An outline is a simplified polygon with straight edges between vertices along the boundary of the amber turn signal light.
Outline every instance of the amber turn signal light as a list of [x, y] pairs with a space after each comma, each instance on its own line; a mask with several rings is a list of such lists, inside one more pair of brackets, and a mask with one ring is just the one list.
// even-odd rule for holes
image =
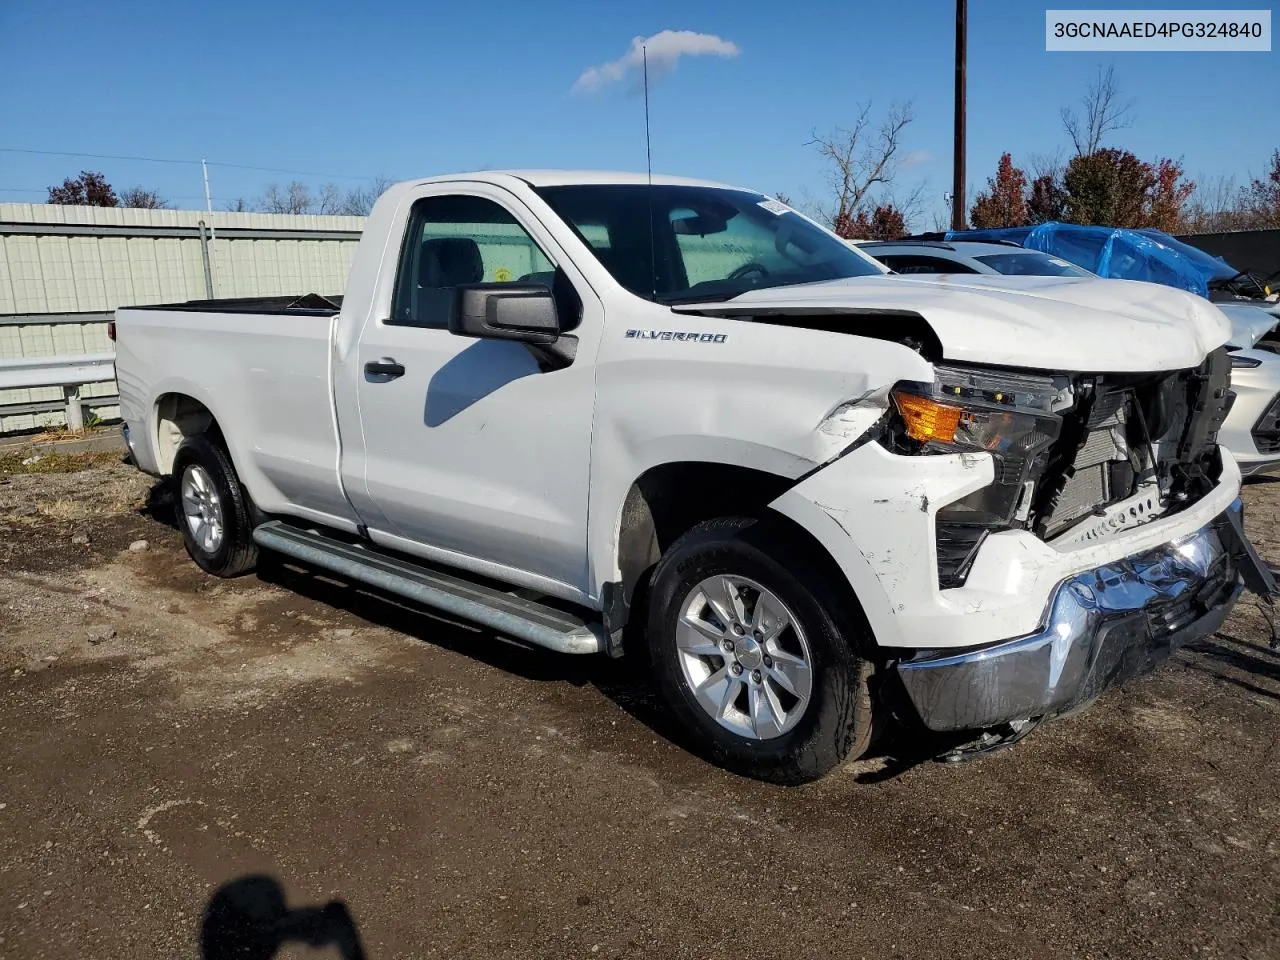
[[952, 444], [962, 416], [961, 408], [937, 402], [931, 398], [895, 390], [893, 398], [903, 418], [908, 436], [920, 442], [933, 441]]

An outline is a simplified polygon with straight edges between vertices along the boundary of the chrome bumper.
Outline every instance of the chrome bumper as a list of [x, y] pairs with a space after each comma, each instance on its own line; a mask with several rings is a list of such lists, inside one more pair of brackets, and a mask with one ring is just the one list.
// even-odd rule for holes
[[1045, 626], [1034, 634], [966, 652], [901, 662], [896, 667], [910, 700], [926, 726], [935, 731], [982, 729], [1013, 721], [1059, 716], [1084, 706], [1106, 689], [1144, 672], [1177, 647], [1219, 630], [1243, 588], [1241, 566], [1257, 559], [1243, 538], [1240, 500], [1204, 528], [1158, 548], [1074, 576], [1057, 585], [1050, 599]]

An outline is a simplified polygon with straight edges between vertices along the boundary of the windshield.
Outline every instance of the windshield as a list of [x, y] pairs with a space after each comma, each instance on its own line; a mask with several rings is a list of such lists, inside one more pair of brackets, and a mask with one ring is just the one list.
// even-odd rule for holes
[[1026, 251], [976, 256], [976, 260], [1005, 275], [1033, 276], [1087, 277], [1093, 276], [1088, 272], [1063, 259], [1034, 251]]
[[712, 187], [642, 184], [638, 185], [583, 185], [544, 187], [536, 191], [562, 219], [571, 225], [610, 274], [633, 294], [662, 303], [728, 299], [754, 289], [881, 274], [877, 264], [779, 202], [751, 192]]

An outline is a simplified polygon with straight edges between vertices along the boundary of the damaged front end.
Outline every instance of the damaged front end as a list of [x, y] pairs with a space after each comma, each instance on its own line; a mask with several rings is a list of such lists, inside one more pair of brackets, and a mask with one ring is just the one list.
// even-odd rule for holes
[[943, 590], [964, 585], [971, 564], [987, 535], [1006, 530], [1028, 530], [1047, 543], [1067, 547], [1104, 539], [1193, 505], [1217, 484], [1222, 468], [1216, 437], [1231, 405], [1228, 354], [1221, 348], [1196, 369], [1145, 375], [1082, 375], [1013, 373], [994, 369], [938, 366], [933, 384], [900, 384], [892, 394], [897, 413], [886, 425], [881, 441], [896, 454], [979, 452], [990, 454], [996, 464], [992, 484], [938, 510], [936, 520], [938, 583]]
[[[1228, 354], [1221, 348], [1194, 369], [1152, 375], [1025, 376], [939, 366], [933, 385], [901, 385], [892, 392], [897, 413], [880, 438], [895, 453], [922, 455], [982, 450], [996, 461], [992, 484], [938, 509], [936, 519], [938, 586], [961, 587], [985, 538], [1003, 530], [1024, 530], [1062, 552], [1083, 549], [1192, 507], [1217, 487], [1224, 467], [1216, 436], [1231, 406]], [[1277, 580], [1244, 534], [1242, 503], [1238, 500], [1204, 527], [1162, 545], [1076, 573], [1056, 586], [1040, 628], [1029, 635], [968, 649], [918, 650], [895, 665], [915, 711], [932, 731], [978, 731], [978, 739], [948, 754], [950, 760], [1014, 743], [1037, 723], [1081, 708], [1109, 686], [1138, 675], [1179, 646], [1218, 630], [1244, 588], [1271, 606]]]

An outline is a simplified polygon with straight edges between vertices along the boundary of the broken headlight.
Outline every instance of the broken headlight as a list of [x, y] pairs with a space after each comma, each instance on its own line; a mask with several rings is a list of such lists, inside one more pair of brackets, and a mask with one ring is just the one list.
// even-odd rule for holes
[[1062, 427], [1061, 411], [1074, 405], [1074, 391], [1067, 377], [941, 366], [936, 366], [933, 384], [902, 383], [891, 392], [897, 415], [890, 442], [897, 452], [912, 454], [986, 452], [994, 457], [993, 483], [939, 510], [936, 515], [939, 579], [941, 587], [961, 586], [978, 548], [988, 532], [1024, 525], [1029, 515], [1036, 482], [1043, 472]]

